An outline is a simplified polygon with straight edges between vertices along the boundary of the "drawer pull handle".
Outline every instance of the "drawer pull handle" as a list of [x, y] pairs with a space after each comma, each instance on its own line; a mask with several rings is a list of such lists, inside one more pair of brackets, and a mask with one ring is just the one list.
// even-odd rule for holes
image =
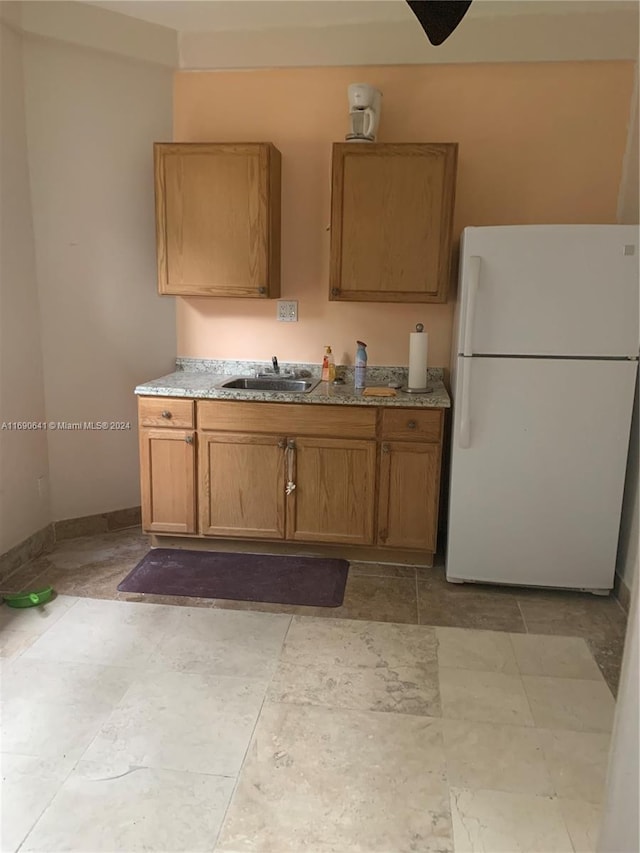
[[172, 413], [168, 410], [163, 410], [161, 414], [162, 418], [167, 419], [171, 419], [172, 417]]
[[390, 451], [390, 447], [389, 443], [386, 443], [386, 442], [382, 444], [382, 452], [385, 453], [389, 453]]
[[412, 420], [408, 421], [407, 425], [409, 429], [416, 429], [417, 425], [417, 423], [415, 420]]
[[193, 440], [193, 436], [190, 435], [185, 437], [185, 442], [190, 445], [193, 444], [194, 438]]

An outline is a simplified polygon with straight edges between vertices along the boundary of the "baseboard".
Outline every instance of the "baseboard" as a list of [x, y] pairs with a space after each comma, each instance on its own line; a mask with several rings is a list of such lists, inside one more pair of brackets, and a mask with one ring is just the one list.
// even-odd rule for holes
[[208, 537], [187, 536], [166, 534], [150, 534], [150, 542], [153, 547], [176, 548], [229, 552], [245, 552], [271, 554], [280, 554], [312, 556], [339, 557], [355, 561], [411, 565], [429, 568], [433, 567], [433, 554], [429, 552], [384, 548], [370, 546], [339, 545], [322, 543], [314, 544], [268, 540], [237, 540]]
[[63, 540], [109, 532], [141, 525], [141, 508], [138, 506], [125, 509], [117, 510], [99, 514], [61, 520], [54, 523], [55, 542]]
[[54, 524], [50, 523], [27, 538], [0, 556], [0, 581], [6, 580], [24, 565], [51, 550], [55, 542], [54, 533]]
[[52, 550], [55, 542], [79, 537], [115, 531], [135, 526], [141, 526], [141, 508], [138, 506], [100, 514], [52, 522], [0, 556], [0, 581], [6, 580], [27, 563]]
[[624, 611], [628, 614], [630, 605], [630, 599], [631, 597], [630, 590], [621, 576], [616, 573], [614, 576], [614, 585], [613, 592]]

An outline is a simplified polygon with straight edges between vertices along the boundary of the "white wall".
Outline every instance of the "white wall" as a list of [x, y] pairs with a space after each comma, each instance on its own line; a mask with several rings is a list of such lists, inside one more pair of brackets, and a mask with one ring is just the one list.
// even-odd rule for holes
[[156, 284], [152, 141], [172, 139], [172, 74], [169, 69], [55, 41], [27, 37], [25, 41], [25, 80], [27, 127], [44, 365], [44, 379], [47, 420], [71, 422], [131, 422], [130, 431], [48, 431], [52, 511], [55, 521], [139, 504], [136, 408], [133, 389], [138, 382], [172, 371], [176, 352], [174, 299], [157, 296]]
[[[640, 848], [640, 834], [638, 817], [639, 787], [639, 690], [640, 659], [639, 654], [639, 601], [640, 589], [638, 541], [638, 514], [639, 434], [638, 387], [636, 383], [636, 396], [630, 443], [617, 564], [617, 571], [631, 590], [631, 601], [610, 755], [602, 824], [598, 846], [599, 853], [636, 853]], [[619, 221], [629, 223], [638, 223], [639, 204], [638, 169], [639, 153], [638, 138], [638, 89], [636, 76], [636, 89], [631, 111], [628, 148], [620, 196]]]
[[[237, 30], [215, 31], [181, 31], [179, 41], [180, 68], [187, 70], [249, 68], [488, 62], [514, 62], [628, 59], [635, 60], [638, 55], [638, 7], [631, 4], [622, 6], [590, 2], [561, 4], [557, 0], [547, 3], [485, 2], [474, 2], [461, 24], [444, 44], [436, 47], [430, 44], [417, 20], [404, 4], [396, 4], [404, 19], [307, 26], [295, 21], [302, 13], [290, 16], [291, 23], [257, 28], [255, 18], [268, 22], [270, 5], [284, 7], [284, 15], [288, 6], [300, 7], [305, 4], [265, 2], [263, 14], [258, 17], [251, 9], [235, 25]], [[566, 6], [581, 9], [568, 15]], [[327, 8], [341, 4], [327, 2]], [[377, 7], [375, 2], [366, 5]]]
[[120, 14], [121, 3], [116, 3], [116, 10], [106, 10], [89, 3], [72, 0], [28, 0], [22, 3], [2, 1], [3, 5], [20, 5], [21, 26], [29, 33], [52, 39], [75, 44], [121, 56], [174, 68], [178, 59], [177, 34], [173, 29]]
[[638, 401], [638, 382], [636, 382], [636, 394], [632, 424], [623, 503], [616, 568], [616, 572], [624, 581], [628, 589], [631, 589], [638, 570], [639, 548], [639, 490], [638, 486], [640, 461], [639, 452], [640, 443]]
[[632, 598], [614, 723], [601, 830], [597, 850], [601, 853], [636, 853], [640, 848], [640, 837], [638, 813], [639, 791], [639, 676], [640, 670], [638, 610], [638, 581], [637, 576], [632, 591]]
[[[1, 22], [0, 27], [0, 103], [2, 128], [0, 154], [0, 421], [45, 421], [45, 411], [32, 216], [30, 201], [24, 106], [22, 36]], [[0, 430], [0, 553], [4, 552], [50, 522], [49, 502], [46, 487], [48, 471], [46, 433], [42, 431], [20, 432]], [[45, 477], [43, 495], [38, 495], [37, 480]]]
[[[636, 394], [632, 424], [620, 532], [616, 571], [630, 590], [638, 570], [639, 526], [639, 479], [640, 457], [639, 413], [640, 398], [636, 381]], [[639, 223], [639, 160], [638, 95], [638, 78], [636, 69], [636, 84], [630, 112], [629, 135], [619, 199], [618, 220], [623, 223], [634, 224]]]

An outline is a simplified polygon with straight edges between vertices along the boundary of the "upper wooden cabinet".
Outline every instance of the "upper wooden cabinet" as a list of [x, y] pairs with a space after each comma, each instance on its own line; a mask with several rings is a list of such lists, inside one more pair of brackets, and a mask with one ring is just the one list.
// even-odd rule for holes
[[331, 236], [330, 299], [352, 301], [414, 302], [445, 302], [448, 294], [457, 151], [457, 144], [392, 144], [335, 143], [333, 149]]
[[271, 143], [223, 144], [205, 143], [156, 143], [154, 147], [158, 276], [160, 294], [183, 296], [218, 296], [272, 298], [280, 294], [280, 190], [281, 154]]

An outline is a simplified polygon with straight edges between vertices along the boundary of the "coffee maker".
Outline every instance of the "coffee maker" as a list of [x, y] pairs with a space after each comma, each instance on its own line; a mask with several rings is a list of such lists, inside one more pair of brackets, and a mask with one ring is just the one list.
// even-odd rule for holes
[[381, 92], [370, 84], [355, 83], [348, 86], [349, 115], [349, 132], [346, 136], [346, 141], [365, 142], [375, 142], [380, 116]]

